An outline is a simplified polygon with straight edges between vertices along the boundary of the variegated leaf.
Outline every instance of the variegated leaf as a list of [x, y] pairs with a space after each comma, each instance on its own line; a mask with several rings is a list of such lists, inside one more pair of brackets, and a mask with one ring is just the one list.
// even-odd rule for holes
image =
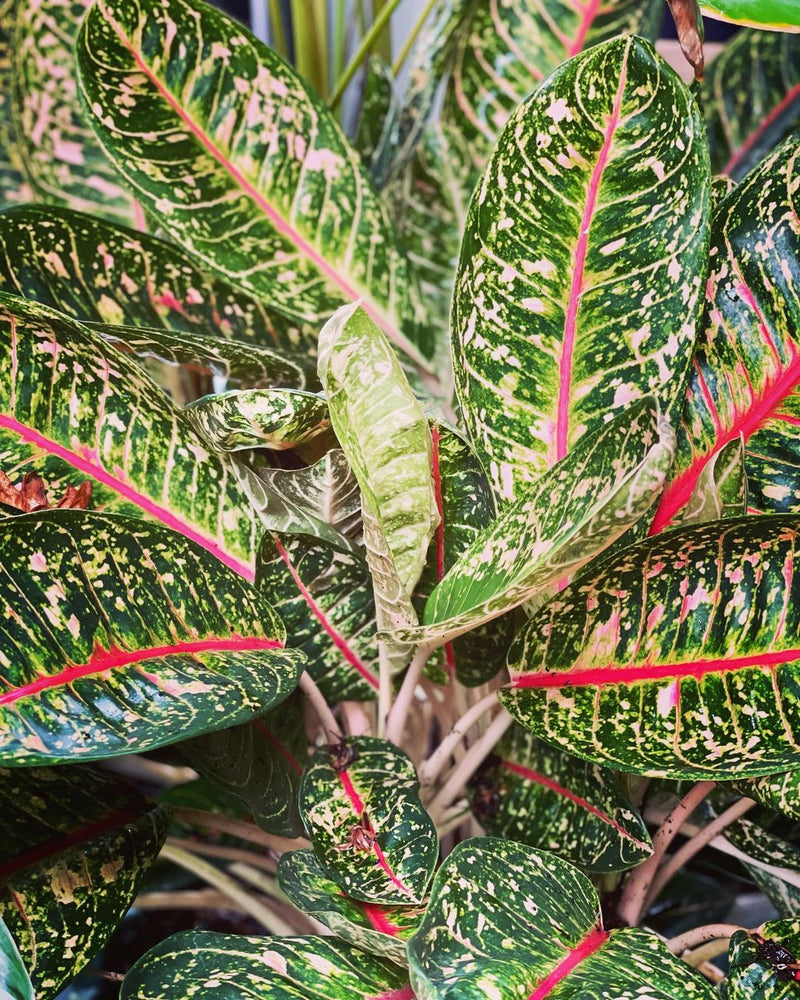
[[727, 517], [744, 515], [747, 511], [747, 478], [745, 470], [745, 451], [743, 437], [729, 442], [711, 457], [700, 473], [694, 485], [693, 492], [686, 505], [678, 514], [675, 522], [685, 524], [712, 521]]
[[750, 820], [740, 820], [725, 830], [725, 840], [739, 852], [738, 857], [755, 884], [767, 897], [782, 917], [800, 916], [800, 848], [763, 828]]
[[766, 922], [754, 932], [738, 931], [731, 938], [729, 956], [729, 970], [727, 1000], [793, 1000], [798, 994], [796, 963], [800, 954], [800, 920], [779, 920]]
[[385, 161], [391, 155], [398, 108], [391, 66], [380, 56], [372, 55], [366, 63], [362, 97], [355, 146], [370, 173], [379, 178], [385, 169]]
[[740, 179], [800, 125], [800, 37], [780, 32], [745, 30], [734, 36], [710, 64], [703, 80], [697, 87], [696, 94], [704, 116], [709, 140], [712, 170]]
[[15, 0], [16, 26], [12, 55], [12, 98], [16, 140], [25, 171], [38, 199], [135, 225], [139, 229], [145, 228], [144, 213], [132, 195], [121, 186], [113, 169], [85, 118], [78, 98], [73, 51], [80, 22], [90, 5], [90, 0]]
[[509, 654], [511, 685], [500, 693], [501, 702], [534, 734], [578, 756], [637, 773], [675, 777], [749, 777], [792, 768], [800, 759], [800, 716], [794, 690], [800, 656], [797, 640], [800, 578], [795, 574], [795, 541], [800, 522], [789, 515], [737, 518], [679, 529], [632, 546], [606, 561], [596, 572], [570, 585], [535, 615], [518, 636]]
[[500, 741], [470, 782], [472, 811], [488, 834], [553, 852], [584, 870], [594, 872], [621, 871], [639, 864], [652, 853], [652, 845], [644, 822], [619, 789], [616, 775], [609, 770], [577, 760], [571, 755], [541, 743], [516, 723]]
[[171, 807], [153, 804], [114, 777], [86, 767], [74, 766], [61, 768], [0, 769], [0, 917], [14, 937], [25, 962], [39, 1000], [51, 1000], [97, 954], [121, 921], [164, 841], [171, 817]]
[[507, 502], [564, 456], [577, 440], [644, 395], [655, 393], [668, 411], [680, 396], [694, 341], [707, 254], [709, 190], [708, 153], [702, 123], [689, 91], [646, 41], [634, 38], [609, 41], [567, 61], [518, 109], [504, 130], [470, 207], [453, 304], [453, 329], [456, 385], [468, 428], [497, 494]]
[[213, 989], [222, 997], [268, 997], [272, 1000], [414, 1000], [408, 981], [407, 971], [384, 959], [369, 955], [349, 944], [330, 937], [253, 937], [189, 930], [165, 939], [136, 962], [126, 976], [121, 988], [120, 1000], [175, 1000], [177, 994], [182, 997], [199, 996]]
[[770, 809], [782, 813], [793, 820], [800, 820], [800, 770], [769, 774], [757, 778], [737, 781], [733, 787], [743, 795], [753, 799]]
[[34, 989], [16, 944], [4, 922], [0, 918], [0, 992], [10, 1000], [35, 1000]]
[[302, 702], [296, 693], [277, 708], [244, 724], [182, 742], [178, 749], [201, 774], [226, 791], [234, 794], [247, 805], [254, 821], [262, 828], [278, 836], [297, 837], [303, 833], [297, 803], [297, 792], [307, 753], [307, 746]]
[[95, 506], [153, 518], [205, 547], [227, 565], [251, 580], [260, 524], [223, 462], [204, 448], [186, 418], [142, 372], [136, 364], [87, 329], [48, 308], [0, 292], [0, 467], [7, 470], [39, 472], [54, 492], [91, 477]]
[[800, 226], [794, 205], [800, 180], [800, 138], [794, 137], [781, 146], [724, 199], [714, 214], [706, 312], [678, 430], [676, 461], [652, 526], [653, 533], [670, 524], [691, 495], [700, 474], [711, 457], [733, 439], [744, 438], [749, 508], [756, 511], [793, 511], [800, 503], [800, 399], [795, 390], [800, 377], [800, 342], [796, 334], [800, 309], [796, 288], [800, 280]]
[[748, 26], [773, 30], [795, 32], [800, 31], [800, 10], [794, 0], [758, 0], [754, 4], [753, 0], [700, 0], [701, 10], [706, 16]]
[[346, 554], [317, 538], [267, 532], [264, 537], [257, 562], [256, 579], [258, 587], [266, 593], [286, 626], [288, 647], [300, 650], [306, 657], [305, 667], [331, 705], [343, 700], [370, 700], [377, 697], [379, 686], [375, 610], [371, 575], [362, 559]]
[[318, 749], [304, 771], [300, 791], [300, 810], [316, 856], [324, 872], [351, 897], [370, 903], [386, 905], [418, 905], [423, 901], [438, 855], [439, 847], [435, 827], [419, 800], [419, 783], [411, 760], [393, 744], [373, 737], [350, 737], [335, 745]]
[[425, 906], [382, 906], [353, 899], [345, 895], [336, 883], [327, 876], [311, 850], [283, 853], [278, 864], [278, 885], [297, 908], [323, 923], [338, 937], [369, 953], [384, 957], [402, 966], [406, 963], [406, 940], [417, 927]]
[[382, 627], [405, 625], [416, 621], [410, 598], [424, 566], [430, 542], [439, 520], [431, 466], [432, 445], [428, 423], [386, 338], [360, 305], [344, 307], [321, 330], [319, 345], [319, 375], [328, 399], [331, 423], [361, 489], [367, 559], [374, 580], [378, 620]]
[[16, 11], [16, 0], [1, 0], [0, 5], [0, 206], [29, 200], [33, 196], [25, 177], [17, 145], [12, 118], [11, 99], [11, 47], [14, 31]]
[[408, 946], [412, 987], [419, 1000], [479, 1000], [488, 996], [496, 1000], [557, 1000], [601, 1000], [640, 997], [644, 1000], [714, 1000], [715, 992], [705, 980], [669, 952], [664, 942], [648, 931], [635, 928], [603, 930], [598, 897], [589, 879], [568, 863], [553, 855], [497, 838], [481, 838], [459, 843], [438, 870], [427, 912]]
[[104, 758], [150, 749], [246, 721], [285, 699], [295, 687], [304, 657], [284, 649], [285, 630], [265, 598], [203, 548], [161, 525], [123, 516], [83, 510], [53, 510], [0, 520], [0, 562], [5, 570], [0, 582], [4, 610], [0, 624], [0, 761], [27, 764]]
[[317, 330], [285, 318], [223, 280], [207, 276], [180, 247], [125, 227], [64, 208], [24, 205], [0, 212], [0, 290], [38, 300], [80, 320], [115, 325], [157, 328], [243, 340], [269, 347], [306, 353], [315, 349]]
[[[81, 92], [103, 148], [151, 213], [209, 269], [300, 321], [317, 324], [343, 303], [362, 297], [366, 309], [397, 346], [426, 368], [426, 360], [402, 332], [408, 281], [391, 222], [358, 159], [329, 109], [277, 55], [236, 22], [206, 4], [174, 0], [98, 0], [84, 22], [76, 48]], [[196, 41], [188, 48], [182, 40], [188, 36]]]
[[584, 437], [563, 461], [554, 467], [475, 538], [432, 593], [425, 607], [423, 627], [396, 631], [401, 641], [449, 640], [524, 603], [548, 587], [576, 572], [644, 517], [658, 495], [671, 462], [673, 437], [670, 428], [661, 418], [652, 399], [638, 401], [606, 427]]

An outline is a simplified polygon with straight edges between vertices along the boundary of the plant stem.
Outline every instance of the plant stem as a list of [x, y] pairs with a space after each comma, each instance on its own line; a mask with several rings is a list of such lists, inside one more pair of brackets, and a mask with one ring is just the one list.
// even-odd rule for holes
[[476, 722], [497, 703], [497, 694], [493, 691], [470, 708], [454, 725], [451, 731], [444, 737], [434, 753], [422, 764], [419, 770], [420, 781], [423, 786], [432, 784], [447, 764], [451, 757], [454, 749], [460, 742], [472, 726]]
[[342, 75], [338, 79], [329, 103], [331, 108], [335, 108], [343, 96], [344, 92], [366, 56], [371, 51], [398, 4], [400, 0], [388, 0], [375, 17], [371, 26], [362, 39], [353, 57]]
[[272, 850], [277, 854], [300, 848], [310, 847], [310, 842], [304, 838], [290, 839], [269, 834], [253, 824], [208, 811], [184, 807], [175, 807], [174, 818], [191, 826], [205, 828], [232, 835]]
[[470, 748], [462, 760], [453, 770], [442, 788], [427, 807], [435, 822], [438, 813], [451, 804], [454, 798], [462, 793], [463, 787], [487, 755], [513, 722], [513, 718], [505, 709], [501, 709], [481, 738]]
[[654, 850], [653, 855], [637, 868], [630, 876], [621, 897], [617, 915], [628, 926], [637, 926], [643, 916], [646, 898], [659, 866], [671, 842], [679, 832], [684, 821], [714, 788], [716, 783], [712, 781], [704, 781], [694, 785], [684, 797], [666, 817], [653, 839]]
[[166, 844], [200, 855], [219, 858], [232, 861], [245, 863], [272, 873], [277, 869], [274, 859], [251, 852], [231, 847], [182, 838], [167, 837]]
[[136, 909], [149, 910], [182, 909], [194, 910], [201, 909], [228, 909], [241, 913], [245, 912], [240, 905], [218, 890], [210, 889], [167, 891], [144, 892], [138, 895], [131, 906]]
[[395, 701], [388, 713], [386, 719], [385, 738], [397, 744], [402, 737], [411, 705], [420, 679], [425, 666], [432, 652], [430, 645], [422, 643], [417, 649], [407, 671]]
[[391, 709], [392, 691], [392, 677], [391, 664], [388, 650], [384, 641], [379, 641], [379, 685], [377, 734], [380, 738], [384, 737], [388, 716]]
[[685, 951], [696, 948], [700, 945], [716, 940], [729, 939], [736, 932], [745, 929], [738, 925], [719, 923], [697, 927], [683, 933], [667, 941], [667, 947], [674, 955], [682, 955]]
[[318, 719], [326, 733], [326, 742], [337, 742], [343, 738], [341, 729], [326, 701], [316, 684], [306, 670], [305, 670], [300, 676], [299, 685], [312, 707]]
[[670, 858], [665, 860], [655, 876], [645, 899], [644, 908], [645, 912], [672, 878], [685, 864], [725, 829], [757, 804], [753, 799], [741, 798], [696, 834]]
[[291, 927], [221, 870], [190, 853], [169, 845], [164, 845], [159, 856], [173, 862], [222, 892], [262, 925], [270, 933], [278, 935], [290, 935], [294, 932]]
[[429, 0], [414, 25], [411, 31], [407, 37], [392, 67], [392, 73], [396, 78], [399, 73], [413, 47], [416, 40], [429, 17], [438, 0]]

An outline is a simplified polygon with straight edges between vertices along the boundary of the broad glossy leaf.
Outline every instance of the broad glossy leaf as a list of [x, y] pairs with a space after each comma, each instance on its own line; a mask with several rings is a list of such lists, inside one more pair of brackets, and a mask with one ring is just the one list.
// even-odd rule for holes
[[425, 361], [402, 332], [408, 280], [390, 220], [358, 159], [329, 109], [273, 51], [223, 13], [199, 2], [148, 0], [132, 5], [123, 0], [98, 0], [83, 24], [76, 49], [81, 91], [102, 145], [128, 184], [134, 187], [149, 211], [209, 269], [300, 321], [318, 323], [343, 303], [359, 298], [388, 336], [414, 360]]
[[800, 224], [796, 212], [796, 193], [800, 177], [800, 138], [796, 137], [783, 144], [722, 201], [714, 215], [706, 311], [679, 427], [675, 465], [651, 529], [654, 533], [670, 523], [692, 493], [698, 477], [711, 456], [732, 440], [744, 437], [750, 508], [756, 511], [794, 510], [800, 500], [800, 432], [800, 399], [795, 390], [800, 377], [800, 341], [795, 337], [800, 311], [795, 288], [800, 281]]
[[786, 514], [753, 518], [735, 518], [676, 530], [630, 547], [605, 562], [596, 572], [570, 585], [535, 615], [518, 636], [508, 656], [512, 684], [501, 692], [500, 700], [532, 733], [577, 755], [635, 773], [684, 778], [756, 776], [790, 768], [800, 760], [800, 701], [796, 696], [800, 658], [797, 639], [800, 577], [795, 573], [795, 542], [800, 521]]
[[651, 841], [644, 822], [620, 790], [614, 772], [578, 760], [573, 756], [542, 743], [515, 724], [500, 741], [470, 782], [472, 811], [489, 835], [512, 840], [555, 853], [586, 871], [599, 872], [624, 870], [641, 863], [652, 853]]
[[35, 1000], [33, 986], [15, 942], [4, 922], [0, 918], [0, 992], [10, 1000]]
[[701, 11], [707, 16], [748, 26], [766, 28], [771, 30], [795, 32], [800, 31], [800, 10], [794, 0], [758, 0], [754, 4], [753, 0], [700, 0]]
[[349, 944], [330, 937], [251, 937], [190, 930], [172, 936], [161, 942], [136, 962], [127, 975], [121, 987], [120, 1000], [175, 1000], [176, 994], [182, 997], [200, 996], [212, 989], [221, 997], [268, 997], [272, 1000], [413, 1000], [406, 972], [387, 960], [368, 955]]
[[81, 20], [90, 5], [90, 0], [16, 0], [16, 28], [12, 56], [13, 89], [12, 96], [16, 140], [26, 173], [38, 199], [126, 222], [141, 229], [145, 227], [144, 213], [131, 194], [123, 188], [84, 116], [78, 97], [74, 66], [73, 47]]
[[676, 521], [683, 524], [698, 523], [747, 514], [747, 479], [745, 469], [745, 451], [743, 438], [731, 441], [712, 456], [700, 473], [695, 483], [692, 495], [686, 505], [678, 514]]
[[[800, 952], [800, 920], [766, 921], [756, 933], [739, 931], [731, 938], [729, 956], [728, 1000], [790, 1000], [797, 996], [797, 981], [794, 977], [795, 970], [791, 968], [779, 970], [768, 959], [773, 956], [778, 964], [791, 966], [795, 963]], [[765, 941], [773, 945], [767, 952], [764, 948]]]
[[418, 926], [424, 907], [396, 906], [381, 906], [352, 899], [344, 894], [337, 884], [326, 875], [312, 851], [302, 850], [282, 854], [278, 864], [278, 879], [280, 887], [294, 905], [323, 923], [338, 937], [370, 953], [384, 957], [401, 965], [406, 963], [406, 940]]
[[672, 434], [651, 399], [635, 403], [628, 412], [579, 442], [567, 457], [509, 507], [470, 544], [431, 595], [425, 607], [424, 627], [398, 631], [399, 638], [407, 641], [452, 638], [510, 610], [573, 573], [624, 534], [646, 514], [661, 489], [672, 457]]
[[370, 903], [389, 905], [416, 905], [423, 901], [438, 855], [439, 846], [435, 826], [419, 800], [419, 783], [411, 760], [393, 744], [374, 737], [349, 737], [335, 748], [323, 747], [312, 757], [303, 775], [300, 792], [300, 810], [316, 856], [324, 872], [351, 897]]
[[4, 0], [0, 5], [0, 205], [26, 201], [33, 197], [24, 174], [15, 136], [11, 110], [11, 45], [15, 22], [16, 0]]
[[0, 562], [5, 570], [0, 585], [4, 610], [0, 628], [0, 761], [22, 764], [104, 758], [153, 748], [251, 719], [284, 700], [296, 686], [304, 658], [284, 648], [284, 629], [269, 604], [254, 588], [201, 547], [162, 526], [133, 518], [90, 511], [56, 510], [0, 520]]
[[707, 253], [709, 189], [708, 151], [702, 123], [689, 91], [646, 41], [634, 38], [609, 41], [566, 62], [517, 110], [501, 136], [470, 207], [453, 304], [453, 346], [457, 391], [474, 445], [499, 497], [508, 502], [559, 460], [584, 435], [647, 394], [656, 393], [667, 411], [679, 399], [693, 346]]
[[341, 551], [319, 538], [267, 532], [264, 537], [257, 561], [256, 582], [279, 614], [287, 630], [287, 647], [301, 650], [306, 658], [305, 667], [331, 705], [343, 700], [370, 700], [377, 697], [379, 686], [375, 610], [372, 581], [368, 568], [361, 558]]
[[110, 775], [82, 766], [59, 768], [0, 769], [0, 916], [17, 942], [33, 982], [38, 1000], [52, 998], [97, 954], [118, 925], [137, 894], [146, 873], [164, 842], [171, 816], [171, 807], [150, 803], [136, 791]]
[[262, 828], [278, 836], [299, 837], [303, 831], [297, 805], [297, 793], [307, 751], [304, 714], [302, 700], [294, 694], [277, 708], [246, 723], [180, 743], [179, 750], [200, 773], [247, 804], [254, 821]]
[[795, 770], [771, 774], [752, 779], [737, 781], [734, 786], [741, 794], [754, 799], [768, 808], [782, 813], [792, 819], [800, 820], [800, 770]]
[[631, 928], [603, 931], [598, 897], [589, 879], [568, 863], [554, 855], [495, 838], [481, 838], [458, 843], [437, 873], [429, 905], [418, 932], [409, 941], [411, 982], [418, 1000], [518, 1000], [521, 996], [531, 1000], [607, 1000], [641, 996], [643, 1000], [712, 1000], [716, 995], [711, 986], [668, 951], [664, 942], [648, 931]]
[[323, 433], [330, 426], [327, 403], [323, 397], [317, 394], [290, 389], [253, 389], [249, 390], [235, 390], [205, 397], [190, 404], [184, 411], [199, 437], [215, 451], [228, 453], [260, 448], [282, 450], [294, 448]]
[[0, 289], [40, 301], [80, 320], [116, 325], [170, 329], [183, 332], [244, 340], [273, 348], [296, 349], [303, 355], [315, 347], [317, 332], [284, 317], [219, 278], [207, 276], [179, 246], [79, 212], [51, 206], [24, 205], [0, 212]]
[[740, 179], [800, 124], [800, 37], [782, 32], [744, 30], [732, 37], [707, 68], [705, 76], [695, 91], [704, 115], [709, 139], [712, 170]]
[[252, 580], [259, 522], [221, 459], [205, 450], [185, 417], [141, 371], [137, 365], [87, 329], [45, 307], [0, 293], [0, 465], [5, 469], [38, 471], [56, 495], [64, 485], [92, 478], [94, 506], [151, 517], [197, 542], [244, 576]]
[[391, 155], [398, 107], [394, 89], [394, 79], [390, 65], [381, 56], [373, 55], [366, 62], [362, 97], [355, 145], [368, 171], [379, 178], [385, 168], [382, 164]]

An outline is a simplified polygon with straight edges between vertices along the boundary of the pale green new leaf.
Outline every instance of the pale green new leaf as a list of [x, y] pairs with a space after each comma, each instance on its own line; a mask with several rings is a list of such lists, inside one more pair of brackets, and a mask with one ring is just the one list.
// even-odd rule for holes
[[11, 1000], [35, 1000], [33, 986], [18, 949], [4, 922], [0, 918], [0, 994]]
[[727, 444], [711, 457], [697, 478], [692, 494], [684, 508], [680, 511], [675, 523], [697, 523], [744, 515], [747, 511], [747, 479], [745, 467], [745, 440], [740, 436]]
[[701, 11], [707, 16], [748, 26], [779, 31], [800, 32], [800, 9], [795, 0], [744, 0], [700, 0]]

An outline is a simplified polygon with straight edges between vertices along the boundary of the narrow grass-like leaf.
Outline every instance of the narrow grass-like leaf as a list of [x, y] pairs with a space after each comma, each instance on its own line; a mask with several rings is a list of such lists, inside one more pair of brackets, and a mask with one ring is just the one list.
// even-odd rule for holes
[[16, 940], [31, 977], [38, 1000], [50, 1000], [97, 954], [116, 928], [138, 892], [146, 872], [162, 846], [171, 819], [171, 807], [149, 804], [139, 793], [112, 776], [83, 766], [63, 768], [0, 769], [0, 916]]
[[712, 1000], [717, 995], [709, 984], [668, 951], [664, 942], [648, 931], [635, 928], [603, 930], [598, 897], [589, 879], [568, 863], [554, 855], [495, 838], [479, 838], [457, 844], [437, 873], [430, 902], [419, 929], [409, 942], [411, 984], [420, 1000], [479, 1000], [488, 996], [496, 1000], [557, 1000], [601, 1000], [640, 996], [652, 1000]]
[[707, 256], [709, 158], [702, 121], [687, 88], [645, 41], [634, 38], [609, 41], [566, 62], [517, 110], [501, 136], [470, 208], [453, 303], [453, 330], [456, 385], [469, 432], [498, 496], [507, 502], [566, 454], [577, 440], [644, 395], [656, 394], [667, 411], [679, 401], [694, 342]]
[[793, 768], [800, 760], [800, 703], [796, 695], [800, 657], [795, 543], [800, 521], [786, 514], [753, 518], [735, 518], [675, 530], [623, 550], [586, 578], [571, 584], [529, 621], [508, 653], [512, 684], [501, 692], [501, 701], [532, 733], [579, 756], [637, 773], [682, 778], [750, 777]]
[[296, 685], [304, 657], [284, 650], [285, 630], [267, 601], [250, 585], [199, 546], [163, 526], [132, 518], [90, 511], [55, 510], [0, 520], [0, 562], [5, 569], [0, 584], [6, 614], [0, 629], [0, 761], [29, 764], [103, 758], [157, 747], [248, 720], [287, 698]]
[[0, 991], [11, 1000], [35, 1000], [33, 986], [15, 942], [4, 922], [0, 918]]
[[411, 760], [391, 743], [372, 737], [350, 737], [335, 746], [319, 748], [306, 767], [300, 788], [300, 810], [317, 858], [324, 872], [351, 897], [370, 903], [389, 905], [416, 905], [422, 902], [438, 856], [438, 840], [434, 825], [419, 800], [419, 783]]

